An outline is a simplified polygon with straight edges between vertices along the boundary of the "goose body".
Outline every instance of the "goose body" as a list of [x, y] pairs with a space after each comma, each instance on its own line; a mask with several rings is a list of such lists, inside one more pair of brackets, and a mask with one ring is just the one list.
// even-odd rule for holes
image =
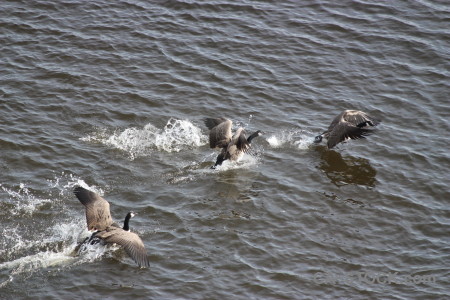
[[74, 189], [74, 194], [85, 207], [87, 225], [89, 231], [94, 231], [92, 235], [89, 239], [90, 244], [101, 242], [105, 244], [117, 244], [123, 247], [126, 253], [141, 267], [149, 267], [149, 262], [146, 249], [140, 237], [136, 234], [129, 231], [129, 220], [135, 215], [133, 212], [129, 212], [125, 218], [123, 227], [121, 227], [116, 223], [114, 223], [111, 217], [108, 202], [97, 194], [82, 187], [79, 186]]
[[249, 150], [252, 139], [262, 134], [259, 130], [255, 132], [247, 138], [245, 134], [244, 128], [241, 127], [237, 129], [233, 136], [232, 131], [232, 121], [225, 118], [207, 118], [203, 121], [210, 131], [209, 138], [210, 148], [217, 149], [221, 149], [221, 152], [218, 156], [215, 164], [212, 168], [222, 164], [226, 160], [236, 161], [240, 159], [245, 152]]
[[349, 139], [361, 139], [372, 133], [371, 127], [377, 126], [380, 122], [380, 121], [361, 111], [355, 110], [345, 110], [337, 116], [335, 118], [331, 123], [327, 130], [320, 135], [316, 136], [314, 142], [319, 144], [325, 136], [327, 140], [327, 147], [330, 149], [340, 143]]

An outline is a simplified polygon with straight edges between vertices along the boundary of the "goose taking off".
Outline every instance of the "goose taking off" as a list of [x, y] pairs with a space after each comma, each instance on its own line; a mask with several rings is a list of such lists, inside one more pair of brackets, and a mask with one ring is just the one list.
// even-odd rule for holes
[[105, 244], [117, 244], [123, 247], [126, 253], [141, 267], [149, 267], [149, 262], [146, 249], [140, 237], [136, 234], [129, 231], [129, 220], [135, 215], [133, 212], [129, 212], [125, 218], [123, 228], [121, 228], [118, 224], [113, 222], [110, 213], [109, 203], [97, 194], [78, 185], [74, 190], [74, 194], [85, 207], [88, 230], [94, 232], [89, 239], [89, 242], [99, 240]]
[[210, 148], [221, 148], [222, 150], [218, 156], [215, 164], [212, 168], [222, 164], [226, 160], [236, 161], [240, 159], [244, 153], [250, 149], [251, 140], [256, 137], [262, 135], [262, 131], [258, 130], [246, 138], [243, 127], [237, 129], [234, 135], [232, 135], [232, 121], [225, 118], [205, 118], [204, 121], [205, 125], [210, 129], [210, 133], [209, 138]]
[[325, 131], [320, 135], [316, 136], [314, 142], [319, 144], [324, 136], [328, 140], [327, 143], [328, 148], [331, 149], [339, 143], [345, 141], [349, 139], [360, 139], [372, 133], [372, 130], [367, 128], [376, 126], [381, 122], [378, 120], [373, 118], [364, 112], [355, 110], [345, 110], [336, 117], [332, 122], [326, 131]]

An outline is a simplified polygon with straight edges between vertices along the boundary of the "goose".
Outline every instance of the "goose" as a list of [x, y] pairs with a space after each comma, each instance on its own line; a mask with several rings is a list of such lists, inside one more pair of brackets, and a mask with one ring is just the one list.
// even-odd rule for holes
[[327, 140], [327, 146], [329, 150], [339, 143], [351, 139], [360, 139], [372, 133], [372, 130], [367, 128], [377, 126], [381, 122], [364, 112], [356, 110], [345, 110], [336, 117], [331, 123], [327, 130], [322, 133], [322, 134], [315, 137], [314, 143], [320, 143], [324, 136]]
[[204, 122], [208, 129], [210, 130], [209, 139], [210, 148], [217, 149], [222, 149], [216, 160], [216, 163], [211, 168], [216, 168], [216, 166], [220, 165], [226, 160], [236, 161], [240, 159], [246, 151], [250, 150], [250, 144], [255, 137], [262, 135], [262, 131], [258, 130], [246, 138], [244, 128], [240, 127], [236, 131], [233, 136], [231, 129], [232, 127], [232, 121], [225, 118], [205, 118]]
[[136, 233], [130, 232], [129, 227], [129, 221], [136, 214], [133, 212], [129, 212], [125, 218], [123, 227], [121, 228], [117, 223], [113, 222], [110, 212], [110, 206], [108, 202], [97, 194], [78, 185], [74, 190], [74, 194], [85, 207], [86, 218], [88, 230], [94, 232], [89, 239], [90, 244], [101, 242], [104, 244], [117, 244], [123, 247], [126, 253], [141, 267], [149, 267], [149, 262], [146, 249], [141, 239]]

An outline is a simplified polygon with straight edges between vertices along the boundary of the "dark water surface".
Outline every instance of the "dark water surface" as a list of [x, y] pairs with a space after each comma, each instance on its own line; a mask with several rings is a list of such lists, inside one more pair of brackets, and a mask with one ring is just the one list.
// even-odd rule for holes
[[[4, 1], [0, 5], [0, 223], [0, 299], [261, 299], [446, 299], [450, 293], [449, 130], [450, 2], [446, 1]], [[95, 247], [77, 257], [72, 254], [78, 242], [86, 235], [84, 209], [72, 193], [73, 187], [80, 184], [98, 192], [110, 202], [113, 217], [120, 222], [130, 209], [138, 213], [130, 225], [143, 239], [151, 262], [150, 269], [139, 269], [120, 248]], [[237, 163], [227, 163], [217, 170], [209, 169], [218, 154], [209, 148], [203, 117], [226, 116], [250, 132], [260, 128], [266, 135], [255, 140], [253, 153]], [[332, 151], [311, 142], [343, 109], [361, 109], [383, 120], [376, 133], [367, 139], [341, 144]]]

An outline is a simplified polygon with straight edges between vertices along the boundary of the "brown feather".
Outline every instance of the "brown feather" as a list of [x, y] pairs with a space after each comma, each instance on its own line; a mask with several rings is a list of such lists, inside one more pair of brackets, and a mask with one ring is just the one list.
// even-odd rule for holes
[[[125, 230], [112, 221], [109, 208], [109, 203], [97, 194], [82, 187], [79, 186], [74, 189], [74, 193], [81, 203], [85, 206], [88, 229], [98, 231], [92, 234], [108, 244], [117, 244], [123, 247], [128, 255], [141, 267], [148, 267], [149, 263], [147, 253], [144, 244], [139, 236], [136, 234]], [[132, 215], [130, 212], [126, 219], [126, 223]]]
[[210, 129], [209, 139], [211, 148], [223, 148], [217, 158], [216, 163], [213, 167], [222, 164], [223, 161], [228, 159], [235, 161], [239, 159], [242, 155], [250, 149], [251, 140], [255, 137], [261, 135], [260, 131], [256, 132], [247, 139], [245, 135], [243, 127], [237, 129], [234, 135], [232, 135], [232, 121], [224, 118], [206, 118], [204, 121], [206, 126]]
[[140, 237], [136, 234], [132, 232], [126, 231], [121, 228], [114, 227], [110, 227], [104, 231], [98, 233], [96, 236], [100, 238], [104, 241], [109, 244], [116, 244], [122, 246], [127, 254], [141, 267], [149, 267], [149, 262], [146, 249], [143, 242]]
[[97, 194], [79, 186], [74, 189], [74, 193], [81, 203], [85, 206], [86, 210], [86, 218], [88, 230], [103, 230], [113, 224], [113, 221], [110, 214], [110, 206], [108, 202]]
[[231, 130], [232, 126], [232, 121], [222, 118], [205, 118], [205, 125], [210, 129], [209, 140], [210, 144], [210, 148], [221, 148], [226, 147], [232, 138], [232, 134]]
[[327, 130], [321, 135], [328, 139], [327, 144], [328, 148], [331, 149], [339, 143], [344, 141], [347, 139], [360, 139], [372, 133], [372, 131], [366, 128], [373, 126], [377, 126], [380, 122], [380, 121], [370, 116], [366, 113], [361, 111], [353, 110], [345, 110], [334, 118]]

